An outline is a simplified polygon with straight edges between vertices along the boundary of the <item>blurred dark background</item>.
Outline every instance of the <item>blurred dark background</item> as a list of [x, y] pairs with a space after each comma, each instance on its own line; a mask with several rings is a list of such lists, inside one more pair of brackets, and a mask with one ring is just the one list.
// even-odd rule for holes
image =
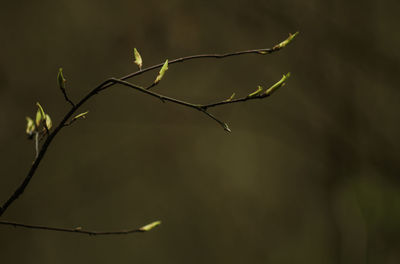
[[[149, 233], [126, 236], [94, 237], [0, 226], [0, 254], [2, 263], [333, 263], [400, 263], [400, 139], [399, 110], [400, 94], [398, 86], [400, 36], [398, 32], [400, 3], [394, 0], [334, 1], [187, 1], [44, 1], [2, 1], [0, 12], [1, 46], [0, 59], [0, 201], [6, 200], [23, 179], [34, 157], [34, 145], [25, 136], [25, 116], [34, 116], [38, 100], [57, 123], [69, 108], [57, 87], [56, 76], [59, 67], [63, 67], [69, 94], [76, 101], [107, 77], [118, 77], [137, 70], [132, 57], [134, 47], [138, 48], [146, 66], [183, 56], [202, 53], [225, 52], [273, 46], [286, 38], [289, 32], [301, 31], [299, 37], [284, 50], [269, 56], [250, 55], [219, 60], [200, 60], [172, 66], [157, 89], [161, 93], [194, 102], [205, 103], [228, 98], [232, 92], [242, 96], [254, 91], [258, 84], [268, 88], [290, 70], [292, 76], [286, 86], [268, 99], [214, 109], [213, 113], [228, 123], [233, 132], [229, 135], [214, 122], [196, 111], [157, 100], [122, 87], [115, 87], [94, 98], [81, 111], [90, 110], [88, 118], [62, 131], [53, 143], [27, 190], [8, 210], [1, 219], [27, 223], [104, 230], [138, 227], [158, 219], [164, 221], [161, 227]], [[158, 74], [154, 71], [134, 81], [145, 86]]]

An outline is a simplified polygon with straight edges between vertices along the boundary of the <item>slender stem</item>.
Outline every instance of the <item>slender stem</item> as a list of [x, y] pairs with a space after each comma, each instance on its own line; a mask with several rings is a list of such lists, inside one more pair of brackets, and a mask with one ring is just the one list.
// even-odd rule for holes
[[52, 231], [63, 232], [74, 233], [90, 235], [118, 235], [125, 234], [140, 233], [147, 232], [141, 228], [136, 228], [123, 230], [109, 231], [93, 231], [82, 229], [81, 227], [73, 228], [68, 228], [52, 227], [48, 226], [38, 225], [25, 224], [7, 221], [0, 221], [1, 226], [2, 225], [6, 225], [31, 229], [35, 229]]
[[61, 87], [60, 87], [62, 92], [64, 96], [64, 98], [67, 102], [71, 104], [72, 107], [75, 107], [75, 105], [71, 99], [70, 100], [66, 92], [65, 88]]
[[[112, 82], [117, 83], [136, 90], [151, 96], [159, 99], [163, 101], [167, 101], [178, 104], [182, 105], [199, 110], [200, 110], [201, 105], [198, 105], [187, 102], [177, 99], [162, 95], [155, 92], [149, 91], [148, 88], [144, 88], [142, 87], [120, 79], [114, 78], [109, 78], [110, 82]], [[106, 88], [102, 89], [103, 90]]]
[[210, 113], [208, 112], [204, 109], [203, 108], [202, 112], [221, 125], [224, 130], [228, 132], [232, 132], [231, 131], [229, 127], [226, 123], [220, 120]]
[[35, 154], [36, 152], [35, 157], [37, 159], [39, 152], [39, 134], [36, 130], [34, 139], [35, 143]]

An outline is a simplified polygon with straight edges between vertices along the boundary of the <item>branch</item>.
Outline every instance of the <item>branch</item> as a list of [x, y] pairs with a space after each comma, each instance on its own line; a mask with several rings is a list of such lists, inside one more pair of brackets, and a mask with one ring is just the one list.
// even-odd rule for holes
[[97, 235], [119, 235], [124, 234], [141, 233], [149, 231], [162, 223], [159, 220], [139, 228], [111, 231], [93, 231], [82, 229], [82, 227], [70, 228], [51, 227], [49, 226], [37, 225], [25, 224], [7, 221], [0, 221], [1, 226], [2, 225], [7, 225], [16, 227], [20, 227], [30, 229], [35, 229], [52, 231], [63, 232], [76, 233], [90, 235], [94, 236]]
[[[216, 54], [205, 54], [193, 55], [174, 59], [169, 61], [168, 64], [170, 65], [191, 60], [202, 59], [206, 59], [210, 58], [221, 59], [229, 57], [238, 56], [248, 54], [265, 55], [273, 53], [278, 51], [285, 47], [300, 33], [298, 32], [293, 34], [289, 34], [289, 37], [280, 43], [276, 45], [271, 48], [265, 48], [246, 50], [228, 53]], [[156, 69], [160, 68], [165, 64], [163, 62], [140, 70], [129, 74], [119, 78], [121, 80], [127, 80], [144, 73]], [[112, 84], [108, 84], [103, 87], [103, 90], [113, 85]], [[150, 89], [156, 85], [152, 85], [146, 89]]]
[[[284, 85], [284, 78], [279, 82], [262, 94], [258, 91], [245, 97], [234, 100], [230, 99], [223, 101], [204, 105], [198, 104], [194, 104], [177, 99], [169, 97], [150, 91], [151, 88], [158, 84], [158, 82], [153, 84], [146, 88], [141, 87], [125, 81], [126, 80], [154, 69], [162, 67], [165, 63], [161, 63], [127, 75], [120, 78], [111, 78], [105, 81], [93, 89], [76, 104], [69, 100], [66, 94], [64, 87], [65, 80], [62, 75], [61, 69], [59, 75], [59, 84], [65, 98], [73, 106], [70, 110], [59, 123], [51, 133], [47, 128], [47, 136], [26, 176], [21, 184], [0, 208], [0, 218], [11, 204], [22, 194], [34, 175], [48, 148], [55, 137], [65, 126], [72, 124], [73, 120], [69, 122], [70, 119], [82, 105], [99, 92], [108, 88], [118, 83], [159, 99], [163, 101], [167, 101], [195, 109], [200, 111], [220, 124], [226, 131], [230, 131], [229, 127], [223, 122], [207, 111], [210, 108], [220, 106], [227, 104], [242, 102], [254, 99], [259, 99], [267, 97], [276, 89]], [[203, 54], [179, 58], [169, 61], [169, 65], [190, 60], [205, 58], [215, 58], [219, 59], [233, 56], [237, 56], [247, 54], [258, 54], [263, 55], [275, 52], [286, 46], [297, 34], [296, 33], [272, 48], [248, 50], [222, 54]], [[22, 226], [23, 225], [14, 223], [15, 226]], [[63, 229], [55, 228], [57, 232]], [[87, 233], [91, 233], [91, 231], [84, 231]], [[7, 222], [1, 222], [3, 223], [14, 224]], [[47, 229], [42, 227], [41, 229]], [[27, 227], [28, 225], [23, 226]]]
[[[231, 131], [227, 124], [220, 120], [206, 110], [209, 108], [221, 106], [228, 104], [232, 104], [236, 103], [245, 102], [250, 100], [261, 99], [268, 97], [275, 91], [279, 88], [285, 85], [285, 82], [290, 75], [290, 72], [281, 78], [278, 82], [265, 91], [259, 85], [259, 89], [255, 92], [244, 97], [233, 100], [233, 98], [230, 98], [227, 100], [209, 104], [195, 104], [162, 95], [155, 92], [149, 91], [149, 87], [154, 87], [155, 83], [146, 88], [142, 87], [120, 79], [112, 78], [109, 79], [110, 82], [117, 83], [130, 88], [154, 97], [159, 99], [164, 102], [167, 101], [184, 106], [198, 110], [205, 114], [214, 120], [222, 126], [225, 131], [230, 132]], [[102, 89], [103, 90], [107, 89], [107, 87]]]

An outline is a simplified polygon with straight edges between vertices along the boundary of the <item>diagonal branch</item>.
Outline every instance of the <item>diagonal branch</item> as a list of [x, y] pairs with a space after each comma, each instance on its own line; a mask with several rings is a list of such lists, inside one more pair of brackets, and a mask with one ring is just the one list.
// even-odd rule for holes
[[[170, 102], [181, 105], [198, 110], [205, 114], [214, 120], [222, 126], [224, 130], [228, 131], [226, 132], [231, 132], [227, 124], [217, 118], [213, 115], [208, 112], [205, 105], [198, 104], [194, 104], [173, 98], [169, 97], [150, 91], [149, 92], [149, 88], [144, 88], [140, 86], [118, 79], [114, 78], [110, 78], [109, 80], [115, 83], [117, 83], [136, 90], [149, 95], [155, 97], [159, 99], [163, 102], [169, 101]], [[152, 85], [148, 87], [154, 87], [153, 83]]]
[[110, 231], [93, 231], [82, 229], [82, 227], [71, 228], [67, 228], [53, 227], [41, 225], [35, 225], [19, 223], [7, 221], [0, 221], [0, 225], [5, 225], [30, 229], [35, 229], [53, 231], [61, 232], [76, 233], [89, 235], [93, 236], [100, 235], [117, 235], [137, 233], [141, 233], [149, 231], [153, 228], [159, 225], [162, 222], [157, 221], [145, 226], [138, 228], [120, 230]]

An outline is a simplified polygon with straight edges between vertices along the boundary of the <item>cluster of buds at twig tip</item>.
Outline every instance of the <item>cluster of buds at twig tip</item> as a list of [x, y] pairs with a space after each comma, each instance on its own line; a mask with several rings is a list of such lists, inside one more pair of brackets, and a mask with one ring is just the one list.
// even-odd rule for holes
[[36, 104], [38, 107], [35, 120], [34, 122], [32, 118], [26, 116], [27, 123], [26, 130], [27, 136], [28, 134], [29, 139], [32, 139], [35, 133], [41, 133], [45, 134], [48, 133], [52, 126], [52, 122], [50, 116], [44, 112], [44, 111], [41, 105], [37, 102]]

